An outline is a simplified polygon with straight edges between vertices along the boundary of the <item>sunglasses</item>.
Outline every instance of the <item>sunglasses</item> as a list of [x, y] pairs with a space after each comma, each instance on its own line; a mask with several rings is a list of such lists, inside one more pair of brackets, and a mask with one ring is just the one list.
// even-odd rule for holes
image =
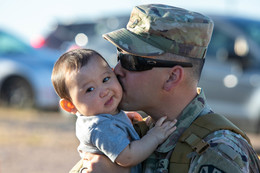
[[117, 54], [118, 61], [120, 61], [122, 67], [127, 70], [130, 71], [141, 71], [150, 70], [155, 67], [173, 67], [178, 65], [184, 67], [191, 67], [193, 66], [192, 63], [187, 62], [183, 62], [171, 61], [155, 59], [140, 57], [141, 56], [136, 56], [129, 54], [124, 54], [118, 51]]

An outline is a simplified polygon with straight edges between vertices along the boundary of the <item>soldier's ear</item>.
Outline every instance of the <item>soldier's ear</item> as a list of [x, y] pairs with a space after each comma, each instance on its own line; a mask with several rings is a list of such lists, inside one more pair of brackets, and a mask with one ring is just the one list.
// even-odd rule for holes
[[163, 90], [164, 89], [167, 91], [169, 91], [176, 87], [181, 82], [183, 78], [184, 69], [180, 66], [174, 66], [176, 67], [169, 68], [168, 75], [168, 77], [163, 86]]
[[59, 103], [61, 108], [66, 111], [73, 114], [76, 114], [77, 110], [73, 103], [70, 101], [66, 99], [60, 99], [60, 102]]

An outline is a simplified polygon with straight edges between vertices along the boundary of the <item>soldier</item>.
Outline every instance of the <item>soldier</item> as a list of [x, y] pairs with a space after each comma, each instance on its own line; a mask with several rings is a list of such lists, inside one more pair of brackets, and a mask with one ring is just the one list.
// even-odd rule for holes
[[[149, 158], [143, 164], [143, 173], [161, 172], [218, 173], [240, 173], [244, 172], [259, 173], [259, 160], [247, 137], [242, 131], [229, 121], [222, 116], [215, 114], [208, 104], [202, 89], [198, 87], [199, 78], [204, 64], [207, 48], [210, 41], [213, 29], [213, 21], [207, 16], [194, 12], [179, 8], [166, 5], [156, 4], [135, 6], [132, 12], [127, 27], [105, 34], [104, 37], [118, 48], [118, 63], [114, 70], [123, 88], [123, 98], [119, 106], [124, 110], [141, 110], [147, 113], [155, 121], [159, 119], [161, 115], [167, 115], [169, 120], [178, 119], [177, 128], [163, 144], [159, 146]], [[88, 160], [82, 169], [86, 172], [124, 172], [129, 170], [122, 170], [116, 165], [111, 164], [106, 158], [96, 155], [89, 155], [85, 157]], [[180, 62], [191, 64], [190, 66], [172, 65]], [[141, 125], [137, 127], [142, 130]]]

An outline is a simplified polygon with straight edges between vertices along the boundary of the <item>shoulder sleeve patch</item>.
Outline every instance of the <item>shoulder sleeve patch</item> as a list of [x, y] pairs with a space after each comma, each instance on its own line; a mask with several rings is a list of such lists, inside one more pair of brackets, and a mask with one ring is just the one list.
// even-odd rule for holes
[[214, 167], [216, 166], [210, 165], [202, 165], [199, 170], [199, 173], [226, 173], [224, 171], [220, 170], [221, 169]]
[[227, 155], [230, 159], [235, 160], [236, 158], [236, 156], [237, 158], [239, 154], [230, 147], [226, 145], [222, 144], [221, 143], [218, 147], [218, 149]]

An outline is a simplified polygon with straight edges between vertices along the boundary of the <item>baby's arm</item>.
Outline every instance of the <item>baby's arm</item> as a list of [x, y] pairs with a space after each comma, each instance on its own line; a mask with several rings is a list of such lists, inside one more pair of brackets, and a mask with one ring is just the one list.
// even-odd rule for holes
[[172, 134], [176, 127], [175, 125], [176, 121], [169, 121], [163, 122], [165, 121], [167, 117], [166, 116], [161, 118], [156, 122], [155, 127], [154, 127], [148, 131], [146, 135], [144, 136], [139, 140], [131, 142], [118, 156], [115, 161], [118, 165], [125, 167], [133, 166], [138, 164], [140, 163], [150, 156], [152, 153], [157, 147], [160, 144], [171, 134]]

